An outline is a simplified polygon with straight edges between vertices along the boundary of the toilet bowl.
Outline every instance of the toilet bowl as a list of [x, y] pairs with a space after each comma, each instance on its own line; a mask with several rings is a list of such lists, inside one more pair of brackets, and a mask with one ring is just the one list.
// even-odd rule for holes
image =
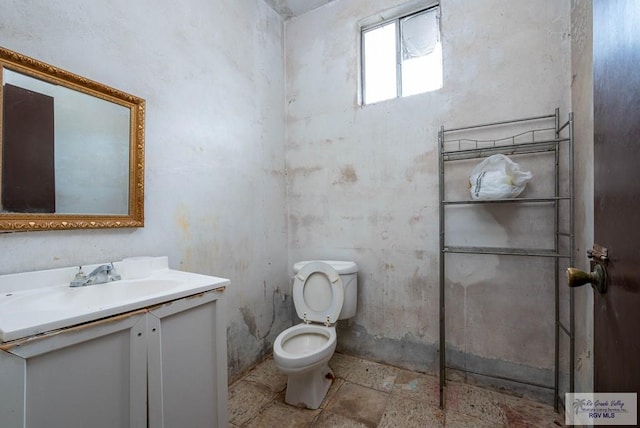
[[278, 369], [288, 376], [285, 402], [294, 406], [315, 409], [319, 407], [332, 383], [333, 375], [328, 363], [336, 348], [336, 335], [335, 328], [306, 324], [300, 324], [286, 330], [278, 336], [274, 345], [274, 360]]
[[276, 363], [283, 373], [290, 375], [298, 374], [315, 366], [319, 366], [328, 362], [335, 350], [337, 337], [335, 327], [327, 327], [319, 325], [302, 323], [290, 328], [285, 331], [277, 337], [274, 347], [278, 349], [277, 353], [274, 357]]
[[[274, 343], [273, 353], [276, 366], [288, 376], [285, 402], [295, 406], [316, 409], [320, 406], [333, 380], [333, 374], [328, 364], [336, 348], [337, 338], [335, 326], [337, 320], [350, 317], [355, 313], [355, 294], [357, 265], [353, 262], [312, 261], [298, 263], [294, 267], [293, 299], [297, 314], [304, 322], [291, 327], [279, 334]], [[346, 295], [348, 302], [346, 315], [342, 313]], [[347, 286], [352, 288], [345, 294], [344, 278]]]

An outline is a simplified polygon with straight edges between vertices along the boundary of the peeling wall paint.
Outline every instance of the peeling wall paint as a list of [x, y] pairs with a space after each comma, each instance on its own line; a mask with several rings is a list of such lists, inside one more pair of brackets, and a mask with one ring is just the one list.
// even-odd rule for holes
[[[566, 117], [570, 100], [570, 1], [515, 2], [504, 0], [441, 0], [444, 65], [444, 87], [437, 91], [365, 106], [358, 105], [358, 22], [398, 4], [392, 0], [338, 0], [286, 22], [287, 128], [286, 162], [288, 171], [314, 171], [308, 174], [288, 174], [287, 179], [289, 207], [289, 264], [299, 260], [317, 258], [355, 260], [360, 266], [357, 316], [340, 327], [338, 337], [339, 349], [399, 366], [434, 371], [438, 336], [438, 191], [437, 134], [440, 126], [453, 127], [551, 113], [558, 106]], [[536, 280], [525, 280], [528, 266], [491, 255], [483, 260], [457, 259], [448, 265], [449, 340], [453, 350], [479, 360], [533, 368], [527, 373], [546, 373], [553, 365], [553, 273]], [[517, 244], [521, 230], [527, 231], [523, 239], [533, 245], [552, 230], [552, 217], [546, 222], [540, 212], [533, 211], [517, 222], [511, 213], [489, 209], [473, 213], [460, 211], [448, 223], [450, 237], [465, 240], [470, 234], [498, 243]], [[468, 164], [459, 175], [460, 192], [468, 192], [465, 176], [474, 164]], [[537, 193], [545, 183], [546, 171], [536, 171], [540, 179], [529, 190]], [[535, 261], [535, 269], [550, 269], [544, 262]]]

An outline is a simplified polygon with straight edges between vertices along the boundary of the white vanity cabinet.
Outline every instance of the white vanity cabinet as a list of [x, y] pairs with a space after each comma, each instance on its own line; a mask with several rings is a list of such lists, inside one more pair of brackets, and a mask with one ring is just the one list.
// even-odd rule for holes
[[0, 356], [0, 426], [8, 428], [27, 427], [146, 427], [146, 376], [147, 358], [146, 336], [147, 315], [144, 310], [132, 313], [67, 329], [33, 338], [2, 345]]
[[216, 289], [119, 315], [10, 342], [0, 343], [0, 426], [4, 428], [105, 428], [138, 427], [166, 428], [181, 427], [227, 427], [226, 323], [223, 304], [219, 303], [224, 290], [222, 286]]
[[227, 427], [228, 422], [227, 405], [227, 370], [226, 319], [224, 304], [218, 299], [222, 292], [212, 291], [150, 308], [147, 317], [148, 343], [148, 426], [152, 428], [189, 428]]

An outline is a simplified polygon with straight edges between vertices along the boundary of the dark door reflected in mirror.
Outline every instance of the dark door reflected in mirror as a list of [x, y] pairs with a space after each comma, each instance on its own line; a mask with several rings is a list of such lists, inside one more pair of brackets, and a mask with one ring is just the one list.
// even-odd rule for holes
[[6, 83], [3, 86], [2, 148], [1, 203], [3, 211], [12, 212], [41, 213], [55, 213], [54, 125], [54, 101], [53, 97]]

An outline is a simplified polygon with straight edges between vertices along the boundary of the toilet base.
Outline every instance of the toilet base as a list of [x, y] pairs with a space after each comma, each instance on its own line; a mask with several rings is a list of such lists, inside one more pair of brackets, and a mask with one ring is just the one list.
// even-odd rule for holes
[[334, 378], [333, 372], [326, 363], [317, 368], [303, 373], [288, 376], [286, 393], [285, 398], [285, 403], [298, 407], [304, 407], [310, 409], [317, 409], [319, 408], [331, 385]]

